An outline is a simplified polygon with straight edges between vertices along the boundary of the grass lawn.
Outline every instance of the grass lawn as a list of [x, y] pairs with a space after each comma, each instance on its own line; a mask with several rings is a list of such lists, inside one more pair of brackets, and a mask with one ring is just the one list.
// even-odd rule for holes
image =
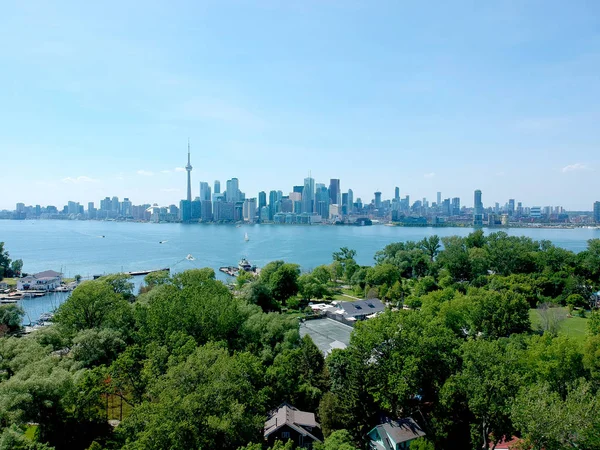
[[26, 429], [24, 434], [26, 438], [27, 438], [33, 441], [34, 439], [35, 441], [35, 436], [38, 426], [36, 425], [28, 425]]
[[17, 283], [17, 279], [15, 278], [4, 278], [0, 281], [5, 282], [6, 282], [9, 288], [16, 288]]
[[[568, 317], [561, 322], [559, 332], [575, 339], [581, 343], [585, 339], [587, 332], [587, 326], [588, 318], [582, 318], [576, 315], [578, 311], [574, 311], [573, 317]], [[530, 309], [530, 317], [533, 329], [537, 328], [540, 322], [539, 312], [535, 309]], [[565, 315], [568, 314], [567, 308], [563, 308]]]

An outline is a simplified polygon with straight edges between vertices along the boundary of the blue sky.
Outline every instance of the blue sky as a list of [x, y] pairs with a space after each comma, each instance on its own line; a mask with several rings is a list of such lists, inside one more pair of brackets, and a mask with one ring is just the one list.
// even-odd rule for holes
[[356, 197], [369, 201], [376, 189], [391, 197], [395, 185], [412, 199], [461, 196], [464, 205], [473, 205], [473, 189], [482, 189], [485, 206], [513, 198], [527, 205], [562, 205], [570, 209], [591, 209], [592, 202], [600, 199], [600, 3], [593, 1], [456, 1], [448, 2], [325, 0], [83, 2], [4, 1], [0, 21], [0, 139], [2, 191], [0, 208], [13, 209], [16, 202], [62, 205], [68, 200], [97, 202], [105, 196], [129, 197], [134, 203], [177, 203], [184, 195], [187, 137], [191, 138], [194, 195], [198, 195], [198, 182], [237, 177], [248, 197], [262, 190], [279, 189], [287, 193], [311, 171], [318, 183], [341, 177], [342, 191], [352, 188]]

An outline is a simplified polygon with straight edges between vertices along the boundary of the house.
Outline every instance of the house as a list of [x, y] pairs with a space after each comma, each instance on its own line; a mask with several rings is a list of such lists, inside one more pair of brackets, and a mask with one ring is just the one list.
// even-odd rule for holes
[[369, 316], [383, 312], [385, 309], [385, 305], [378, 299], [369, 299], [365, 300], [358, 300], [353, 302], [349, 301], [341, 301], [337, 303], [335, 313], [340, 314], [347, 320], [361, 320], [365, 319]]
[[62, 282], [62, 274], [51, 270], [49, 270], [17, 279], [17, 290], [41, 290], [48, 291], [53, 290], [60, 286]]
[[286, 441], [291, 439], [299, 448], [312, 448], [313, 442], [322, 442], [322, 433], [319, 424], [316, 422], [314, 413], [300, 411], [296, 408], [286, 403], [284, 403], [270, 413], [264, 427], [264, 438], [271, 447], [276, 440]]
[[370, 431], [367, 436], [369, 440], [369, 448], [375, 450], [403, 450], [409, 448], [411, 442], [426, 435], [411, 417], [397, 420], [385, 420]]
[[490, 442], [489, 447], [490, 449], [503, 450], [513, 450], [521, 447], [519, 445], [522, 441], [518, 438], [513, 436], [513, 437], [507, 440], [506, 436], [504, 436], [503, 439], [494, 446], [493, 442]]

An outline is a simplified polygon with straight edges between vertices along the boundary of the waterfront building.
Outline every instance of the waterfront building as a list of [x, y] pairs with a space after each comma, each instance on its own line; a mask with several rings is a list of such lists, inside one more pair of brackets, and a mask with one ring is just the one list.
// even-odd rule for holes
[[[212, 208], [213, 203], [209, 200], [201, 200], [201, 217], [202, 221], [206, 221], [204, 222], [210, 221], [213, 219]], [[221, 202], [217, 202], [215, 203], [219, 203]]]
[[394, 200], [395, 198], [396, 202], [399, 202], [400, 200], [400, 192], [399, 187], [395, 187], [395, 191]]
[[593, 216], [595, 223], [600, 224], [600, 201], [596, 201], [593, 206]]
[[442, 196], [441, 192], [438, 191], [437, 194], [437, 202], [436, 202], [438, 209], [442, 206]]
[[243, 204], [243, 216], [244, 220], [249, 222], [254, 223], [256, 219], [257, 207], [257, 198], [252, 198], [250, 199], [246, 199]]
[[121, 216], [126, 217], [131, 217], [132, 215], [132, 202], [128, 199], [130, 198], [124, 198], [123, 202], [121, 202], [120, 208], [120, 212]]
[[200, 197], [196, 197], [191, 203], [191, 220], [194, 221], [198, 221], [201, 217], [201, 202]]
[[321, 215], [322, 218], [326, 218], [330, 217], [329, 214], [330, 199], [331, 197], [330, 193], [324, 184], [319, 184], [315, 196], [316, 206], [316, 210], [317, 214]]
[[[90, 219], [95, 219], [96, 217], [96, 209], [94, 206], [94, 202], [88, 202], [88, 212], [87, 212], [89, 220]], [[36, 215], [40, 216], [38, 215], [36, 210]], [[38, 206], [36, 208], [40, 206], [38, 204]]]
[[240, 198], [239, 185], [239, 181], [236, 177], [226, 181], [226, 190], [225, 194], [227, 202], [231, 202], [233, 203], [237, 202]]
[[292, 200], [287, 197], [283, 197], [280, 203], [280, 209], [282, 213], [291, 213], [293, 212], [294, 204]]
[[353, 193], [352, 189], [349, 189], [348, 192], [348, 201], [347, 214], [352, 214], [354, 209], [354, 200]]
[[219, 180], [215, 180], [214, 183], [214, 193], [217, 194], [221, 193], [220, 185], [220, 181]]
[[203, 182], [201, 181], [199, 185], [200, 187], [200, 200], [203, 201], [207, 200], [211, 201], [211, 189], [208, 183], [209, 182]]
[[231, 221], [235, 220], [234, 219], [235, 204], [232, 202], [227, 201], [223, 202], [217, 202], [213, 204], [213, 220], [216, 222]]
[[330, 179], [329, 192], [329, 196], [330, 200], [329, 203], [332, 204], [340, 205], [341, 203], [340, 179]]
[[344, 216], [349, 214], [350, 209], [348, 201], [348, 193], [343, 193], [342, 195], [341, 212]]
[[266, 198], [266, 192], [264, 191], [260, 191], [258, 194], [258, 205], [259, 211], [263, 207], [267, 205]]
[[67, 207], [67, 213], [70, 215], [77, 215], [79, 212], [79, 203], [77, 202], [69, 201]]
[[39, 290], [48, 291], [53, 290], [60, 286], [62, 281], [62, 274], [51, 270], [46, 271], [23, 277], [17, 280], [17, 290]]
[[266, 206], [264, 206], [260, 208], [260, 221], [262, 222], [266, 222], [270, 221], [269, 212], [269, 208]]
[[112, 217], [114, 217], [119, 214], [120, 209], [120, 205], [119, 200], [117, 196], [113, 196], [111, 202], [111, 207]]
[[452, 210], [451, 203], [450, 199], [444, 199], [441, 205], [441, 210], [443, 215], [447, 216], [451, 216], [452, 214]]
[[529, 210], [529, 216], [532, 218], [540, 218], [542, 215], [542, 208], [539, 206], [532, 206]]
[[269, 216], [270, 220], [273, 220], [275, 214], [279, 212], [279, 204], [277, 198], [277, 191], [273, 190], [271, 190], [269, 194]]
[[381, 207], [381, 192], [378, 191], [374, 193], [374, 205], [376, 209], [380, 209]]
[[452, 199], [452, 214], [453, 216], [457, 216], [460, 215], [460, 198], [456, 197]]
[[473, 222], [474, 226], [483, 226], [483, 215], [484, 213], [482, 199], [482, 194], [481, 190], [474, 190], [474, 209]]
[[302, 213], [311, 213], [314, 211], [315, 195], [315, 180], [310, 176], [304, 179], [304, 187], [302, 193]]
[[191, 220], [192, 214], [192, 202], [187, 200], [182, 200], [180, 201], [179, 212], [179, 220], [183, 222], [188, 222]]
[[507, 212], [509, 216], [513, 216], [515, 213], [515, 199], [509, 199]]

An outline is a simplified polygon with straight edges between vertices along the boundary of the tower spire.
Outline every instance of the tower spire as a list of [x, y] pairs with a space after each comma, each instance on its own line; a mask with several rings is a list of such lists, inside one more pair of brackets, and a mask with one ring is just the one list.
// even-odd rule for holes
[[185, 168], [187, 172], [187, 198], [188, 202], [191, 202], [192, 197], [191, 196], [191, 174], [192, 168], [191, 161], [190, 156], [191, 158], [190, 151], [190, 141], [188, 137], [188, 162]]

